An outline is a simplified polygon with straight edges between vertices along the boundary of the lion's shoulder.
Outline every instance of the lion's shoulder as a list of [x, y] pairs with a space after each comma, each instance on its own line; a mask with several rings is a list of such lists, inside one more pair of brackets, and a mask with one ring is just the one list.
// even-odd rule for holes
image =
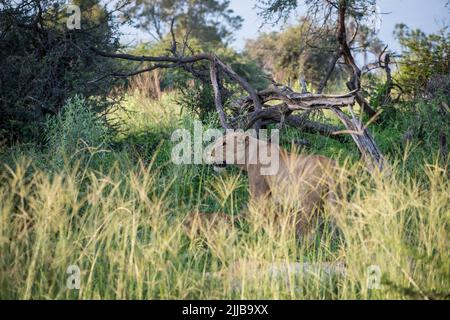
[[283, 166], [286, 170], [292, 173], [300, 174], [304, 174], [310, 172], [314, 172], [328, 170], [337, 167], [336, 161], [325, 156], [319, 155], [306, 155], [293, 153], [289, 153], [285, 151], [282, 154], [282, 158]]

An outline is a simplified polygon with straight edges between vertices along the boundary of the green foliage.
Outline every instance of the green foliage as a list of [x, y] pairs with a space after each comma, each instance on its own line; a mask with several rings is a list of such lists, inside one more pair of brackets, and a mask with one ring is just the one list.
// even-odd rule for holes
[[[15, 51], [1, 51], [0, 67], [5, 65], [8, 92], [1, 94], [2, 102], [24, 104], [23, 113], [40, 113], [33, 121], [49, 113], [54, 115], [45, 117], [45, 145], [31, 144], [0, 148], [0, 298], [49, 299], [406, 299], [426, 298], [448, 300], [448, 222], [449, 202], [448, 163], [437, 158], [441, 133], [450, 138], [449, 96], [439, 80], [433, 96], [385, 106], [380, 103], [386, 88], [375, 75], [363, 79], [374, 87], [369, 90], [371, 106], [384, 108], [379, 122], [368, 128], [393, 167], [388, 175], [368, 174], [358, 161], [359, 155], [355, 144], [285, 128], [281, 132], [281, 146], [298, 153], [293, 141], [306, 138], [310, 143], [307, 153], [325, 155], [338, 160], [346, 170], [338, 179], [343, 189], [338, 215], [334, 211], [333, 222], [339, 229], [338, 237], [329, 232], [329, 207], [324, 210], [324, 225], [317, 225], [312, 243], [295, 238], [291, 212], [285, 212], [270, 201], [253, 204], [248, 202], [248, 184], [244, 174], [231, 167], [220, 177], [207, 165], [175, 165], [171, 162], [172, 132], [183, 128], [192, 133], [194, 120], [201, 118], [205, 129], [219, 126], [209, 83], [193, 79], [181, 69], [162, 70], [162, 87], [180, 89], [168, 91], [158, 100], [150, 100], [138, 94], [126, 97], [123, 107], [104, 117], [97, 116], [107, 101], [107, 82], [84, 91], [89, 79], [102, 68], [102, 74], [115, 67], [106, 60], [101, 64], [96, 57], [84, 54], [89, 42], [81, 33], [64, 31], [55, 17], [44, 25], [55, 49], [30, 42], [34, 35], [20, 32], [22, 23], [28, 23], [35, 11], [24, 12], [29, 3], [13, 14], [20, 23], [11, 23], [10, 16], [1, 10], [0, 30]], [[236, 53], [223, 44], [228, 37], [220, 25], [209, 20], [215, 11], [228, 9], [228, 1], [165, 1], [135, 1], [140, 6], [135, 11], [144, 27], [153, 15], [165, 21], [176, 11], [180, 14], [176, 27], [177, 34], [189, 27], [185, 19], [198, 18], [198, 37], [190, 40], [192, 51], [213, 51], [256, 88], [261, 89], [267, 85], [263, 71], [251, 59], [256, 59], [266, 69], [279, 70], [278, 76], [296, 79], [300, 71], [314, 87], [323, 74], [328, 54], [302, 44], [307, 25], [293, 26], [282, 33], [262, 35], [262, 47], [252, 47], [248, 55]], [[426, 87], [438, 72], [448, 80], [448, 34], [442, 39], [404, 32], [404, 46], [409, 48], [404, 61], [431, 63], [429, 72], [418, 80]], [[230, 218], [240, 214], [245, 221], [197, 233], [185, 227], [186, 218], [196, 210], [208, 214], [219, 212]], [[171, 39], [164, 33], [160, 42], [133, 48], [133, 54], [164, 55]], [[66, 290], [66, 267], [75, 263], [82, 269], [81, 290]], [[283, 14], [297, 7], [299, 0], [263, 0], [271, 9], [267, 12]], [[374, 291], [367, 287], [367, 268], [371, 265], [379, 266], [382, 272], [381, 287]], [[219, 72], [226, 105], [232, 96], [244, 93]], [[116, 48], [109, 25], [98, 34], [98, 45], [111, 51]], [[414, 79], [420, 69], [403, 68], [398, 76], [410, 81], [413, 93], [420, 92]], [[92, 22], [104, 16], [96, 1], [80, 1], [97, 9], [90, 11]], [[0, 123], [1, 134], [19, 120], [4, 106], [9, 123]], [[337, 120], [328, 111], [313, 114], [315, 119], [336, 124]], [[111, 132], [105, 124], [105, 118], [121, 123], [120, 132]], [[317, 39], [314, 45], [330, 48], [332, 34]], [[370, 44], [370, 33], [356, 41], [366, 49]], [[28, 97], [12, 93], [23, 89], [38, 88]], [[347, 3], [363, 7], [374, 2], [353, 0]], [[308, 5], [331, 2], [318, 0], [305, 0]], [[23, 84], [11, 78], [15, 71]], [[43, 105], [36, 109], [35, 96]], [[207, 71], [207, 63], [197, 65]], [[28, 74], [38, 70], [36, 78]], [[19, 37], [16, 48], [13, 36]], [[74, 95], [79, 90], [86, 95]], [[45, 82], [50, 73], [51, 83]]]
[[[433, 77], [440, 76], [448, 76], [450, 73], [450, 33], [445, 29], [441, 30], [440, 33], [427, 35], [420, 30], [410, 30], [405, 24], [397, 24], [395, 34], [403, 48], [402, 57], [399, 63], [400, 69], [395, 78], [401, 86], [404, 92], [410, 96], [414, 96], [426, 93], [426, 89]], [[444, 90], [449, 93], [450, 82], [447, 78], [446, 82], [442, 83], [441, 87], [447, 86]]]
[[214, 99], [214, 94], [211, 86], [203, 84], [200, 81], [192, 80], [191, 85], [189, 85], [185, 88], [180, 87], [181, 94], [177, 102], [178, 102], [183, 110], [190, 112], [196, 115], [199, 119], [204, 120], [208, 117], [213, 114], [215, 110]]
[[205, 43], [216, 45], [227, 43], [232, 39], [232, 32], [240, 28], [243, 20], [240, 16], [235, 14], [229, 7], [231, 1], [227, 0], [154, 0], [147, 1], [135, 0], [128, 9], [128, 15], [132, 22], [138, 27], [151, 33], [156, 39], [161, 40], [169, 33], [172, 20], [175, 20], [174, 31], [181, 40], [187, 31]]
[[[72, 161], [62, 169], [47, 165], [36, 169], [36, 161], [42, 161], [34, 152], [19, 155], [13, 163], [0, 172], [0, 299], [300, 299], [448, 299], [448, 236], [449, 188], [445, 168], [416, 158], [414, 176], [403, 170], [404, 159], [392, 159], [392, 171], [390, 175], [367, 174], [359, 164], [343, 164], [347, 172], [340, 178], [346, 196], [339, 200], [340, 209], [335, 222], [340, 231], [337, 237], [329, 232], [327, 217], [323, 226], [316, 225], [316, 237], [312, 242], [296, 241], [292, 225], [288, 223], [291, 212], [284, 212], [269, 202], [248, 205], [247, 181], [242, 173], [228, 169], [226, 174], [218, 176], [206, 165], [175, 165], [170, 162], [171, 143], [170, 136], [175, 128], [192, 129], [193, 118], [185, 114], [181, 115], [173, 97], [164, 96], [161, 101], [147, 101], [137, 97], [129, 97], [124, 108], [117, 111], [117, 116], [123, 117], [123, 131], [118, 135], [107, 166], [97, 166], [92, 162]], [[78, 144], [81, 149], [73, 151], [73, 145], [80, 136], [94, 144], [104, 141], [94, 113], [82, 113], [83, 123], [77, 123], [75, 114], [88, 109], [86, 100], [78, 97], [67, 104], [58, 119], [53, 119], [55, 132], [67, 131], [67, 152], [83, 153], [84, 143]], [[220, 211], [230, 218], [243, 215], [245, 221], [195, 232], [185, 226], [186, 219], [196, 210], [210, 215]], [[335, 156], [341, 147], [338, 142], [327, 143], [325, 137], [315, 140], [310, 136], [315, 153]], [[81, 290], [67, 290], [67, 267], [74, 264], [81, 268]], [[380, 287], [374, 291], [368, 288], [368, 266], [378, 265], [382, 273]], [[296, 136], [294, 131], [282, 131], [283, 146]], [[40, 155], [50, 159], [55, 155], [51, 146]], [[51, 135], [52, 143], [64, 144], [63, 138]], [[386, 135], [402, 128], [381, 128]], [[87, 131], [99, 133], [92, 138]], [[72, 126], [84, 133], [78, 135]], [[205, 127], [216, 125], [207, 121]]]
[[373, 14], [377, 0], [345, 0], [344, 2], [323, 0], [257, 0], [257, 7], [260, 9], [259, 14], [266, 22], [271, 22], [275, 24], [281, 21], [286, 22], [289, 18], [299, 7], [304, 6], [306, 7], [307, 14], [311, 17], [326, 21], [333, 19], [332, 15], [339, 7], [341, 3], [345, 4], [348, 13], [362, 25], [369, 16]]
[[370, 97], [370, 103], [369, 101], [370, 106], [374, 108], [376, 111], [379, 107], [383, 106], [384, 101], [383, 101], [388, 89], [388, 85], [384, 83], [379, 83], [372, 91]]
[[[440, 134], [450, 137], [450, 114], [445, 109], [443, 105], [449, 103], [448, 97], [439, 97], [432, 100], [417, 99], [412, 101], [402, 102], [384, 107], [380, 123], [372, 128], [375, 138], [381, 149], [391, 158], [401, 158], [407, 154], [407, 160], [403, 165], [411, 172], [417, 172], [417, 170], [424, 161], [429, 162], [435, 161], [440, 147]], [[444, 165], [445, 159], [440, 159]]]
[[[111, 106], [111, 100], [106, 97], [113, 81], [109, 78], [104, 78], [94, 83], [90, 82], [112, 71], [115, 67], [115, 62], [95, 55], [90, 48], [93, 44], [102, 50], [113, 52], [118, 48], [118, 39], [117, 26], [112, 20], [113, 15], [109, 15], [97, 0], [82, 0], [73, 2], [81, 7], [81, 30], [67, 28], [66, 1], [59, 0], [45, 1], [26, 1], [17, 6], [17, 1], [5, 0], [0, 7], [0, 32], [2, 36], [0, 43], [0, 113], [0, 128], [10, 141], [24, 137], [25, 132], [22, 128], [42, 122], [46, 114], [57, 114], [67, 99], [75, 94], [81, 94], [87, 97], [97, 96], [97, 111], [103, 112]], [[35, 137], [29, 135], [24, 138], [31, 139]]]
[[[298, 24], [287, 27], [284, 31], [280, 32], [264, 33], [254, 40], [248, 40], [246, 44], [246, 52], [252, 59], [256, 60], [265, 71], [273, 76], [276, 81], [282, 82], [297, 82], [302, 75], [309, 85], [316, 89], [327, 73], [333, 53], [336, 51], [336, 42], [334, 33], [329, 31], [323, 31], [313, 23], [304, 17]], [[341, 68], [337, 65], [331, 77], [330, 82], [337, 82], [342, 78], [343, 74]]]
[[[210, 81], [209, 76], [201, 79], [195, 78], [189, 73], [180, 68], [162, 70], [161, 85], [162, 88], [171, 89], [178, 89], [181, 93], [177, 101], [184, 110], [196, 115], [203, 120], [207, 118], [216, 116], [210, 114], [216, 112], [214, 101], [214, 93]], [[238, 74], [245, 79], [257, 90], [261, 90], [267, 87], [268, 81], [265, 74], [259, 66], [250, 57], [245, 54], [239, 53], [232, 49], [222, 46], [217, 46], [213, 51]], [[225, 106], [235, 94], [245, 94], [237, 84], [230, 81], [220, 73], [219, 78], [221, 82], [222, 89], [222, 99]], [[148, 52], [152, 53], [160, 50], [169, 42], [163, 42], [153, 45], [140, 46], [139, 52], [145, 48], [149, 48]], [[202, 47], [199, 40], [194, 38], [190, 40], [190, 47], [197, 52], [201, 52], [208, 48]], [[199, 62], [195, 67], [199, 70], [209, 74], [209, 62]]]
[[70, 166], [77, 161], [84, 163], [89, 162], [89, 166], [97, 169], [105, 158], [105, 154], [109, 152], [106, 148], [108, 148], [109, 136], [110, 133], [104, 121], [98, 117], [94, 110], [94, 105], [83, 97], [77, 95], [72, 98], [68, 99], [61, 112], [56, 116], [47, 118], [46, 125], [46, 145], [48, 152], [52, 155], [51, 164], [56, 168], [62, 168], [66, 163]]
[[267, 75], [258, 63], [254, 61], [253, 57], [244, 52], [245, 53], [240, 53], [228, 47], [219, 47], [215, 49], [215, 53], [226, 63], [238, 74], [245, 79], [257, 90], [261, 90], [266, 88], [269, 83]]
[[299, 4], [299, 0], [259, 0], [258, 3], [261, 10], [259, 14], [267, 21], [273, 21], [278, 22], [283, 18], [285, 22], [291, 13], [297, 8]]

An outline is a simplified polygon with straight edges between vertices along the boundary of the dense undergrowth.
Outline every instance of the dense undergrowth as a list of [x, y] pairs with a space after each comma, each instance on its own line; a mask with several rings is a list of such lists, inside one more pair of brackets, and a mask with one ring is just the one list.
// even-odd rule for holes
[[[81, 97], [73, 98], [59, 117], [47, 120], [48, 129], [43, 147], [32, 144], [2, 147], [0, 158], [0, 298], [145, 299], [326, 299], [412, 299], [449, 299], [449, 246], [450, 190], [447, 165], [439, 154], [437, 135], [443, 129], [448, 133], [448, 122], [439, 113], [441, 101], [419, 101], [390, 106], [372, 130], [383, 151], [388, 157], [393, 170], [389, 175], [370, 175], [358, 161], [357, 148], [352, 144], [284, 128], [281, 135], [281, 144], [289, 150], [293, 140], [307, 139], [311, 146], [301, 152], [323, 154], [339, 160], [346, 172], [340, 178], [345, 191], [341, 199], [339, 216], [332, 222], [325, 211], [325, 223], [317, 226], [315, 240], [307, 243], [295, 237], [293, 227], [273, 222], [277, 210], [272, 203], [249, 204], [245, 174], [231, 167], [224, 175], [216, 175], [208, 165], [176, 165], [171, 162], [172, 132], [179, 128], [192, 128], [194, 116], [180, 110], [173, 94], [165, 94], [159, 102], [129, 95], [123, 108], [110, 116], [121, 122], [121, 132], [111, 135], [104, 123], [85, 107], [88, 103]], [[195, 232], [185, 226], [185, 220], [195, 212], [225, 213], [233, 222], [218, 221], [216, 228], [202, 226]], [[67, 289], [68, 269], [73, 264], [81, 270], [79, 291]], [[405, 142], [403, 136], [409, 129], [412, 137]], [[204, 126], [214, 126], [216, 121], [212, 117]], [[338, 225], [337, 233], [328, 225]], [[415, 112], [396, 112], [405, 108]]]

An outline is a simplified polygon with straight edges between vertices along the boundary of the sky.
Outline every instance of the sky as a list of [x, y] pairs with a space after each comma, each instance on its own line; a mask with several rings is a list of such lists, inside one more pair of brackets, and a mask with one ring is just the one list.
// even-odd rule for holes
[[[379, 10], [381, 19], [377, 19], [377, 28], [379, 31], [379, 38], [385, 43], [389, 45], [390, 50], [396, 51], [400, 51], [399, 45], [393, 36], [395, 24], [402, 22], [412, 28], [419, 28], [427, 33], [432, 33], [437, 31], [445, 25], [450, 23], [450, 0], [377, 0]], [[280, 25], [274, 27], [264, 26], [260, 28], [263, 21], [258, 16], [255, 8], [256, 0], [230, 0], [230, 7], [239, 15], [244, 18], [243, 27], [235, 33], [235, 41], [230, 45], [239, 51], [244, 48], [246, 39], [256, 38], [260, 32], [275, 30], [280, 30], [282, 26]], [[149, 36], [133, 28], [127, 27], [122, 30], [125, 34], [123, 41], [130, 44], [140, 40], [146, 40], [151, 39]], [[300, 8], [296, 14], [300, 17], [305, 10]]]
[[[378, 24], [380, 39], [384, 42], [389, 45], [390, 49], [397, 51], [400, 49], [398, 44], [393, 35], [395, 24], [402, 22], [412, 28], [419, 28], [427, 33], [431, 33], [441, 29], [445, 22], [450, 23], [450, 4], [446, 5], [450, 0], [378, 0], [378, 10], [381, 14]], [[230, 7], [238, 14], [244, 18], [242, 29], [238, 31], [235, 37], [236, 39], [232, 46], [238, 50], [242, 50], [245, 44], [245, 39], [257, 37], [262, 21], [258, 16], [257, 12], [254, 8], [256, 0], [231, 0]], [[297, 13], [300, 17], [303, 10], [301, 7]], [[268, 31], [272, 28], [264, 27], [262, 31]], [[277, 26], [273, 30], [279, 30], [281, 26]]]

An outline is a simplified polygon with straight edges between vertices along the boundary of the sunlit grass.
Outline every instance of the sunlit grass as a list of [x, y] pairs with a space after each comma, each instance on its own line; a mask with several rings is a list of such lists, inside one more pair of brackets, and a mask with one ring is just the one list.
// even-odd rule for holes
[[[393, 164], [392, 175], [370, 175], [359, 163], [345, 164], [345, 173], [339, 178], [344, 190], [339, 206], [339, 213], [333, 222], [325, 211], [325, 224], [317, 226], [315, 240], [307, 242], [295, 238], [295, 230], [279, 207], [270, 202], [248, 203], [246, 175], [231, 169], [223, 176], [215, 175], [208, 166], [175, 166], [169, 160], [171, 143], [167, 139], [172, 129], [185, 124], [184, 119], [174, 115], [177, 107], [173, 100], [150, 103], [136, 99], [128, 102], [127, 106], [136, 113], [125, 123], [128, 129], [121, 138], [123, 150], [110, 150], [108, 161], [94, 168], [87, 162], [68, 161], [58, 170], [45, 170], [33, 156], [17, 155], [12, 164], [0, 163], [0, 298], [39, 299], [390, 299], [448, 299], [450, 288], [449, 253], [450, 189], [447, 169], [435, 163], [423, 164], [417, 170], [422, 175], [408, 175], [403, 168], [407, 158]], [[225, 215], [231, 220], [221, 220], [193, 233], [186, 225], [189, 216], [196, 212]], [[72, 264], [81, 269], [80, 290], [67, 289], [68, 269]], [[130, 156], [127, 144], [133, 144], [149, 145]], [[368, 274], [372, 270], [380, 270], [380, 279]], [[168, 106], [164, 112], [157, 103]], [[338, 229], [335, 233], [330, 225], [336, 224]]]
[[[26, 177], [30, 161], [24, 160], [13, 169], [2, 170], [0, 193], [0, 281], [2, 298], [131, 298], [142, 299], [175, 298], [265, 298], [269, 299], [437, 298], [448, 298], [448, 233], [450, 188], [443, 168], [434, 165], [425, 167], [427, 179], [423, 181], [407, 178], [360, 175], [361, 167], [349, 168], [350, 185], [348, 198], [342, 200], [338, 221], [342, 239], [335, 239], [319, 228], [317, 242], [313, 247], [294, 240], [294, 228], [279, 228], [283, 221], [270, 218], [276, 213], [276, 207], [269, 204], [244, 209], [245, 221], [226, 232], [215, 231], [192, 238], [182, 224], [187, 212], [174, 201], [170, 184], [165, 191], [157, 187], [161, 178], [156, 168], [140, 167], [122, 173], [114, 166], [108, 173], [89, 172], [82, 183], [78, 174], [63, 171], [52, 176], [39, 170]], [[209, 201], [205, 190], [211, 190], [222, 208], [238, 189], [239, 175], [214, 185], [201, 190], [200, 201]], [[66, 289], [67, 267], [75, 264], [81, 268], [81, 287], [79, 291]], [[368, 267], [375, 265], [381, 269], [381, 288], [368, 289]], [[306, 264], [305, 273], [291, 269], [294, 263]], [[344, 265], [345, 273], [333, 272]], [[282, 275], [273, 276], [274, 267]], [[331, 276], [325, 271], [331, 268]]]

